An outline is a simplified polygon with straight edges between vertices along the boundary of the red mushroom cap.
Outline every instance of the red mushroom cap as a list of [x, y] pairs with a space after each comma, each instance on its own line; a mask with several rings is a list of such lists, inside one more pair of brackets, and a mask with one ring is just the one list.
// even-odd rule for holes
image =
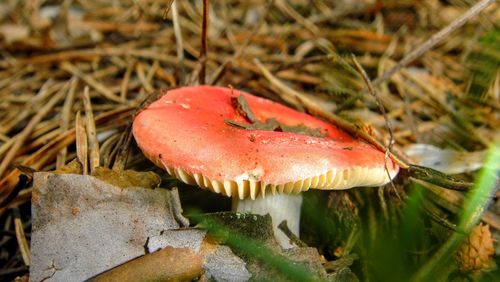
[[[170, 90], [136, 116], [133, 126], [133, 134], [138, 145], [147, 157], [159, 166], [164, 167], [168, 173], [189, 184], [195, 184], [227, 196], [237, 196], [241, 199], [270, 193], [298, 193], [312, 188], [323, 189], [343, 189], [362, 186], [380, 186], [390, 181], [389, 173], [391, 177], [395, 176], [399, 169], [385, 154], [363, 140], [357, 139], [330, 124], [304, 113], [301, 113], [280, 104], [237, 90], [227, 88], [208, 86], [194, 86]], [[278, 122], [288, 125], [297, 125], [302, 124], [310, 128], [319, 128], [326, 137], [312, 137], [304, 134], [259, 130], [248, 130], [225, 124], [226, 119], [244, 123], [249, 123], [235, 110], [230, 97], [237, 97], [243, 94], [256, 118], [261, 122], [274, 117]]]

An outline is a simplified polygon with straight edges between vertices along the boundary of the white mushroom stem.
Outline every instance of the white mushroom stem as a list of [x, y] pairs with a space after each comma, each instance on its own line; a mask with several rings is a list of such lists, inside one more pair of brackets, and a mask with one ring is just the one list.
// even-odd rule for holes
[[275, 236], [279, 244], [285, 249], [295, 247], [290, 242], [289, 238], [277, 226], [284, 220], [286, 220], [288, 227], [293, 234], [299, 237], [299, 229], [302, 200], [302, 194], [277, 194], [275, 195], [270, 195], [263, 198], [259, 196], [257, 199], [253, 200], [249, 198], [247, 199], [241, 200], [237, 198], [233, 198], [233, 203], [232, 210], [238, 212], [248, 212], [261, 215], [269, 214], [272, 219], [273, 228]]

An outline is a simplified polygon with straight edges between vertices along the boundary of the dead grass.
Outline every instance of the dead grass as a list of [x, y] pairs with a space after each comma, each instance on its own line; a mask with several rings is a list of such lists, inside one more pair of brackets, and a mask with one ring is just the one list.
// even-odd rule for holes
[[[136, 108], [154, 92], [202, 81], [242, 89], [321, 116], [337, 123], [348, 121], [357, 125], [351, 129], [385, 149], [392, 139], [392, 152], [398, 156], [402, 165], [413, 161], [404, 155], [405, 146], [416, 143], [426, 143], [467, 152], [483, 150], [500, 138], [500, 72], [497, 63], [487, 72], [491, 75], [471, 93], [478, 62], [471, 63], [471, 58], [500, 61], [498, 49], [484, 38], [499, 38], [500, 7], [496, 1], [454, 33], [447, 33], [435, 47], [405, 61], [392, 76], [382, 76], [413, 50], [469, 9], [465, 1], [404, 1], [282, 1], [211, 1], [205, 56], [202, 43], [203, 1], [177, 1], [163, 17], [169, 1], [144, 0], [136, 1], [118, 1], [70, 0], [66, 1], [3, 1], [0, 5], [0, 220], [3, 228], [0, 243], [1, 278], [26, 273], [15, 237], [20, 225], [11, 210], [21, 208], [25, 234], [29, 237], [30, 214], [27, 205], [30, 200], [30, 183], [22, 180], [23, 173], [16, 165], [42, 170], [58, 169], [76, 157], [89, 161], [91, 170], [98, 165], [111, 166], [117, 155], [122, 133], [127, 127]], [[374, 82], [376, 95], [369, 95], [366, 83], [351, 59], [351, 53]], [[498, 231], [500, 220], [498, 214], [491, 210], [488, 214], [488, 223]], [[445, 201], [454, 201], [450, 191], [434, 191]], [[142, 159], [141, 154], [131, 154], [128, 161], [133, 164]]]

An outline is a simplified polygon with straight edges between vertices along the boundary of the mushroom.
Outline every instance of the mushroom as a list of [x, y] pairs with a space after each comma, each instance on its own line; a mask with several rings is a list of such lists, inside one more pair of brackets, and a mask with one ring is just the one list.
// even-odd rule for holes
[[[304, 113], [299, 112], [280, 104], [239, 91], [228, 88], [209, 86], [193, 86], [170, 90], [138, 114], [133, 122], [133, 134], [139, 147], [147, 157], [157, 165], [166, 169], [169, 174], [184, 182], [233, 198], [233, 210], [240, 212], [248, 211], [258, 214], [271, 214], [276, 237], [283, 247], [291, 247], [287, 237], [276, 226], [286, 219], [293, 234], [299, 235], [300, 209], [302, 201], [300, 193], [311, 188], [327, 190], [366, 186], [379, 186], [387, 183], [396, 175], [399, 169], [385, 154], [363, 140], [355, 138], [331, 124]], [[261, 123], [273, 120], [285, 126], [295, 126], [319, 132], [320, 136], [247, 127], [251, 122], [233, 102], [240, 95], [246, 100], [253, 114], [251, 118]]]

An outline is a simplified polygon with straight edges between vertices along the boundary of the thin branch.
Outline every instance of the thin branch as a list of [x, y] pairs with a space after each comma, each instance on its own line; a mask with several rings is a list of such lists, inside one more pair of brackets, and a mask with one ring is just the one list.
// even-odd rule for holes
[[452, 190], [461, 191], [468, 191], [472, 187], [473, 183], [467, 182], [433, 169], [431, 168], [414, 165], [410, 165], [408, 170], [409, 176], [444, 188]]
[[473, 6], [465, 13], [461, 16], [435, 34], [426, 41], [419, 46], [408, 54], [402, 59], [392, 68], [388, 71], [383, 74], [372, 82], [373, 86], [377, 86], [391, 77], [401, 69], [432, 48], [453, 32], [462, 26], [470, 19], [477, 15], [491, 4], [495, 2], [495, 0], [481, 0]]
[[199, 60], [201, 64], [201, 68], [199, 74], [199, 84], [201, 85], [205, 84], [206, 68], [206, 64], [207, 42], [208, 20], [208, 16], [209, 0], [203, 0], [203, 20], [202, 25], [201, 44], [201, 48], [200, 53]]
[[279, 229], [288, 237], [291, 242], [292, 243], [299, 247], [308, 247], [307, 244], [300, 240], [298, 236], [293, 233], [289, 228], [286, 220], [283, 220], [278, 226]]
[[[389, 135], [389, 142], [386, 147], [385, 154], [385, 159], [389, 158], [389, 155], [391, 151], [392, 146], [394, 143], [394, 136], [391, 124], [386, 112], [385, 108], [382, 103], [366, 72], [356, 59], [356, 57], [351, 53], [351, 57], [356, 69], [361, 76], [367, 87], [369, 92], [375, 99], [380, 111], [383, 116], [385, 121], [385, 125], [388, 131]], [[387, 166], [387, 162], [384, 163], [386, 173], [389, 179], [393, 178]], [[400, 197], [395, 186], [392, 181], [390, 183], [398, 198]]]
[[384, 107], [381, 102], [379, 97], [373, 85], [366, 72], [359, 63], [354, 55], [351, 55], [353, 61], [357, 70], [361, 76], [367, 87], [369, 92], [376, 100], [376, 102], [379, 108], [379, 110], [382, 114], [384, 118], [386, 127], [389, 133], [390, 138], [389, 143], [387, 147], [387, 151], [390, 151], [392, 146], [394, 142], [394, 136], [391, 124]]

